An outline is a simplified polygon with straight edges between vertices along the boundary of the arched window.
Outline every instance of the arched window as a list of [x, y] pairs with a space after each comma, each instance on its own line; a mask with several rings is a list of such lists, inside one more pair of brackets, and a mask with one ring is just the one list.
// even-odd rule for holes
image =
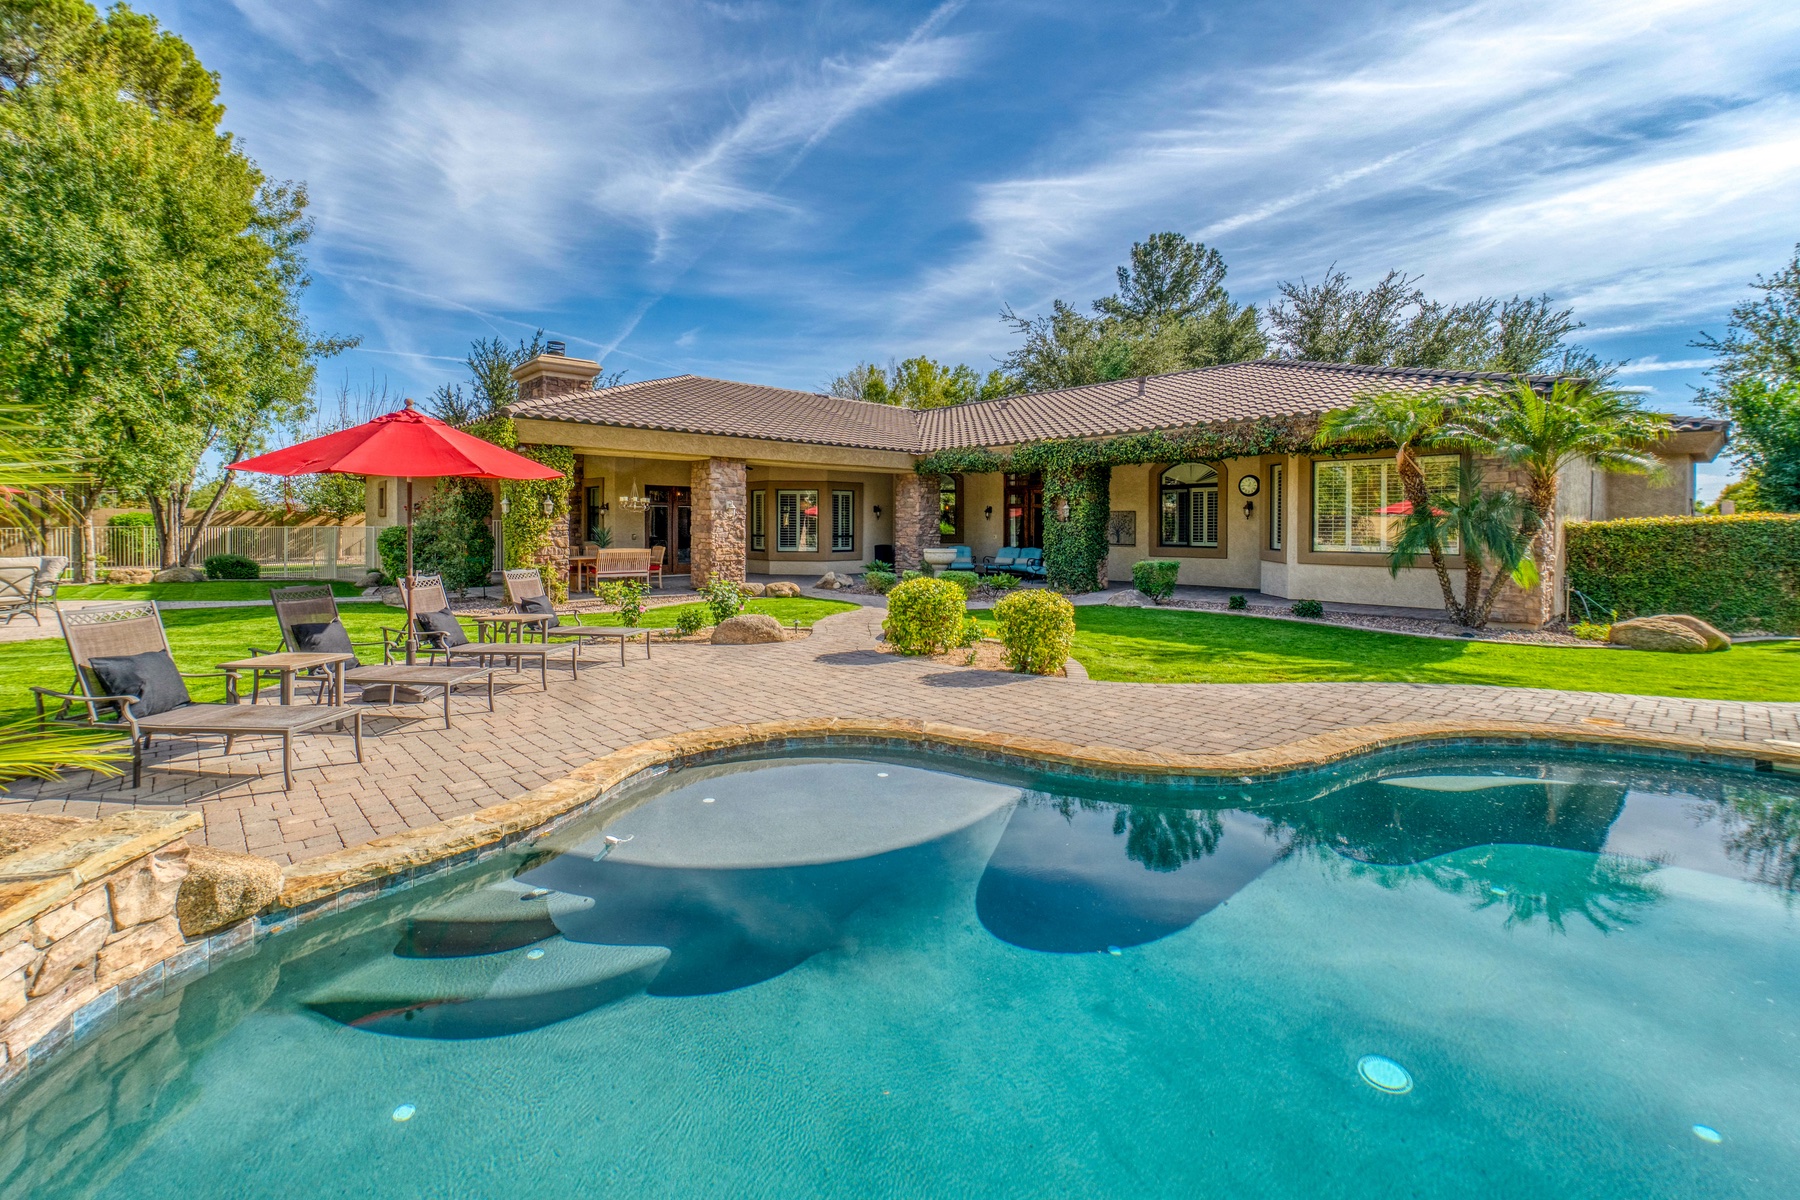
[[1161, 545], [1216, 548], [1218, 544], [1218, 520], [1219, 492], [1217, 471], [1213, 466], [1202, 463], [1184, 463], [1170, 468], [1162, 473], [1160, 485]]

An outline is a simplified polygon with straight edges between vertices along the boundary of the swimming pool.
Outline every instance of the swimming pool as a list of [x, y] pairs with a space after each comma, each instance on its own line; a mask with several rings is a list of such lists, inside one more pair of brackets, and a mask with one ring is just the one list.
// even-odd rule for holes
[[1269, 783], [1118, 785], [908, 756], [760, 759], [670, 772], [609, 811], [518, 853], [279, 936], [66, 1055], [0, 1109], [0, 1165], [5, 1195], [201, 1196], [1778, 1196], [1800, 1176], [1800, 788], [1791, 778], [1669, 761], [1469, 748], [1390, 754]]

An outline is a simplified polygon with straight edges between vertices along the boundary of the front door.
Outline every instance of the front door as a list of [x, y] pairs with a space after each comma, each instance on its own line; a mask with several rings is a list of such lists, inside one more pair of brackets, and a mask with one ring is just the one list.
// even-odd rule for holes
[[681, 487], [644, 487], [644, 495], [651, 503], [646, 512], [646, 546], [652, 548], [659, 546], [667, 547], [664, 560], [671, 574], [685, 574], [691, 555], [691, 518], [690, 489]]
[[1040, 475], [1034, 474], [1006, 474], [1006, 545], [1014, 548], [1042, 548], [1043, 487]]

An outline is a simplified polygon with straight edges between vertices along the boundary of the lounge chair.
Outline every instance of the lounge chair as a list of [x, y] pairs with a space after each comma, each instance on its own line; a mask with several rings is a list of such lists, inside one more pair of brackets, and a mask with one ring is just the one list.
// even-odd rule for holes
[[950, 545], [942, 548], [955, 550], [955, 558], [944, 570], [971, 571], [976, 571], [976, 564], [970, 547], [966, 545]]
[[[573, 677], [578, 677], [577, 646], [568, 643], [553, 645], [543, 642], [469, 642], [458, 620], [450, 611], [440, 575], [419, 575], [416, 579], [412, 602], [418, 644], [427, 651], [429, 662], [434, 663], [440, 653], [448, 663], [477, 663], [489, 666], [496, 659], [511, 660], [516, 670], [527, 661], [538, 661], [540, 668], [540, 683], [548, 691], [547, 669], [550, 659], [567, 660]], [[400, 587], [404, 598], [407, 584], [402, 580]], [[384, 634], [393, 635], [398, 631], [384, 628]]]
[[[392, 644], [387, 638], [353, 641], [342, 623], [334, 593], [329, 585], [302, 585], [270, 590], [285, 649], [295, 652], [336, 650], [355, 654], [357, 646], [381, 646], [382, 663], [366, 665], [354, 658], [343, 666], [342, 681], [360, 687], [365, 702], [394, 702], [396, 689], [407, 688], [423, 693], [435, 688], [443, 691], [445, 727], [451, 727], [450, 694], [458, 684], [486, 683], [489, 712], [494, 711], [493, 667], [469, 663], [437, 665], [393, 663]], [[323, 701], [330, 677], [320, 676], [319, 702]], [[252, 646], [252, 657], [265, 653]], [[389, 689], [384, 697], [377, 694], [381, 688]]]
[[0, 624], [8, 624], [17, 616], [30, 615], [35, 622], [42, 625], [36, 609], [35, 592], [38, 570], [36, 566], [14, 566], [0, 566]]
[[541, 573], [534, 569], [505, 570], [503, 577], [508, 602], [516, 612], [550, 613], [551, 620], [538, 628], [545, 639], [551, 641], [572, 641], [577, 648], [590, 642], [613, 641], [619, 644], [621, 666], [625, 665], [626, 642], [637, 637], [643, 637], [647, 658], [650, 657], [650, 629], [620, 626], [584, 626], [577, 624], [562, 625], [544, 588]]
[[[41, 605], [53, 603], [60, 585], [62, 572], [68, 568], [71, 559], [64, 556], [45, 556], [41, 557], [0, 557], [0, 570], [11, 568], [30, 568], [34, 574], [34, 582], [30, 588], [28, 610], [33, 619], [41, 625], [39, 610]], [[28, 606], [17, 605], [13, 587], [0, 589], [0, 599], [9, 602], [0, 604], [0, 621], [9, 621], [13, 616], [22, 615]]]
[[1045, 578], [1045, 573], [1042, 557], [1043, 551], [1039, 548], [1021, 548], [1010, 572], [1030, 578]]
[[[357, 762], [363, 762], [361, 711], [343, 706], [257, 706], [192, 702], [182, 679], [212, 677], [219, 673], [180, 673], [175, 666], [155, 602], [143, 601], [92, 606], [72, 611], [55, 606], [76, 673], [72, 692], [32, 686], [40, 730], [46, 723], [45, 700], [61, 701], [56, 720], [69, 720], [75, 705], [86, 707], [86, 725], [129, 731], [132, 743], [132, 788], [141, 786], [143, 752], [155, 735], [223, 737], [228, 754], [236, 737], [268, 736], [282, 739], [284, 790], [292, 790], [292, 742], [294, 735], [349, 721], [353, 730]], [[118, 712], [117, 723], [101, 721], [100, 710], [109, 706]]]

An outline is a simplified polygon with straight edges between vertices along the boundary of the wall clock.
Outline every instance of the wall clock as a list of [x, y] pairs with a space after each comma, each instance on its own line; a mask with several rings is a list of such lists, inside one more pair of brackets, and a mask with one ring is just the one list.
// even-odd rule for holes
[[1254, 474], [1247, 474], [1239, 477], [1237, 485], [1240, 494], [1247, 497], [1255, 496], [1260, 491], [1260, 478]]

